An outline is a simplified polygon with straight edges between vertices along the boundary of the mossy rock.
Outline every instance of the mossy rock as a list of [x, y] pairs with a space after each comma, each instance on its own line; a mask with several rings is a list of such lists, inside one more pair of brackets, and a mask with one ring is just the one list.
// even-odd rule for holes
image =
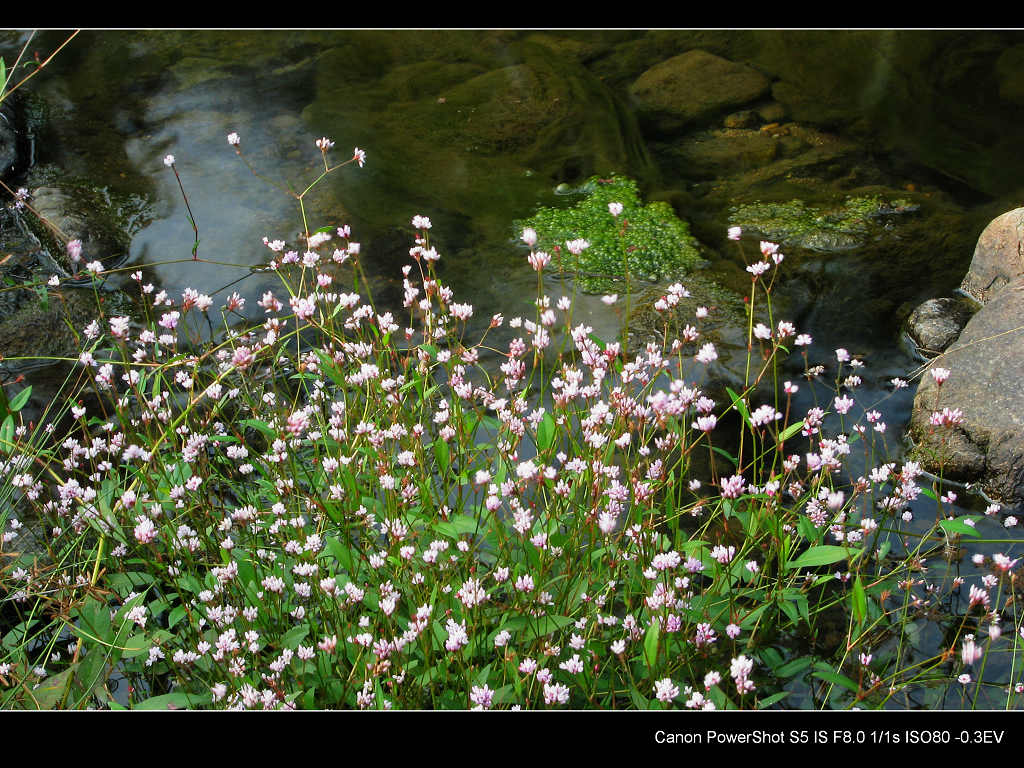
[[[565, 208], [544, 207], [529, 219], [516, 223], [517, 234], [529, 226], [538, 233], [537, 249], [552, 253], [554, 266], [577, 273], [582, 289], [588, 292], [624, 289], [628, 271], [629, 280], [654, 281], [679, 278], [688, 273], [701, 261], [695, 239], [691, 236], [688, 224], [677, 217], [668, 203], [657, 201], [644, 205], [639, 196], [636, 181], [612, 174], [608, 179], [593, 177], [578, 190], [582, 197], [575, 205]], [[566, 241], [584, 238], [590, 244], [578, 257], [571, 254], [566, 247]], [[609, 212], [609, 203], [619, 202], [624, 208], [617, 218]]]
[[62, 173], [53, 166], [35, 168], [30, 178], [31, 204], [37, 215], [24, 211], [21, 220], [52, 258], [68, 272], [77, 271], [67, 258], [66, 240], [79, 239], [83, 243], [82, 264], [99, 259], [107, 269], [122, 263], [128, 254], [132, 236], [150, 222], [152, 215], [150, 203], [139, 195], [119, 193], [108, 188], [94, 185], [83, 179]]
[[756, 202], [735, 207], [730, 217], [730, 223], [759, 234], [766, 239], [787, 246], [793, 246], [820, 252], [833, 252], [851, 250], [860, 247], [870, 238], [884, 231], [883, 222], [887, 217], [916, 211], [918, 207], [903, 198], [889, 203], [880, 196], [871, 195], [859, 197], [848, 197], [842, 205], [830, 208], [810, 206], [800, 199], [784, 202]]

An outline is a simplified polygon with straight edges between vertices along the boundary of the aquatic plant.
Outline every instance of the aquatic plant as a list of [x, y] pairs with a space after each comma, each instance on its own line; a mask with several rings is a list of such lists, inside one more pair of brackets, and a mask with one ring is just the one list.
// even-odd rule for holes
[[[655, 281], [681, 278], [699, 262], [697, 242], [691, 235], [687, 223], [678, 218], [667, 203], [660, 201], [642, 204], [636, 181], [614, 174], [607, 178], [592, 177], [576, 191], [581, 198], [570, 207], [543, 207], [530, 218], [516, 223], [517, 232], [527, 229], [534, 229], [538, 235], [537, 249], [555, 255], [557, 267], [578, 274], [580, 287], [585, 291], [596, 293], [624, 289], [629, 281]], [[584, 239], [589, 247], [575, 254], [567, 248], [567, 242]], [[621, 206], [618, 216], [609, 217], [609, 205]]]
[[[522, 233], [539, 280], [536, 304], [527, 316], [504, 318], [460, 301], [439, 277], [430, 219], [413, 217], [401, 308], [376, 306], [362, 295], [361, 248], [347, 225], [307, 226], [299, 243], [265, 237], [268, 263], [283, 282], [258, 300], [266, 320], [238, 325], [245, 299], [235, 293], [216, 299], [190, 287], [174, 297], [131, 273], [145, 314], [137, 318], [104, 312], [83, 328], [78, 364], [39, 422], [22, 417], [30, 389], [7, 392], [0, 429], [3, 458], [0, 554], [0, 706], [34, 708], [641, 708], [768, 708], [806, 690], [796, 706], [883, 708], [912, 693], [939, 708], [952, 690], [954, 705], [1020, 707], [1024, 691], [1014, 543], [991, 532], [1018, 522], [1000, 511], [949, 519], [954, 492], [911, 462], [889, 461], [882, 417], [859, 392], [870, 366], [843, 349], [817, 356], [809, 331], [772, 315], [771, 293], [785, 260], [778, 246], [764, 241], [749, 263], [748, 361], [742, 386], [717, 403], [702, 392], [717, 351], [699, 330], [713, 308], [699, 307], [691, 324], [632, 356], [575, 319], [572, 299], [547, 295], [543, 274], [556, 266], [531, 232]], [[586, 217], [589, 230], [561, 232], [557, 238], [591, 237], [600, 212], [615, 239], [631, 210], [625, 184]], [[943, 556], [989, 528], [969, 576], [942, 572]], [[933, 620], [946, 627], [945, 648], [929, 651], [913, 639]], [[673, 282], [654, 306], [667, 317], [688, 290]], [[352, 285], [336, 286], [329, 265], [354, 264]], [[324, 175], [366, 159], [361, 151], [332, 166], [323, 139]], [[802, 386], [822, 397], [810, 407], [796, 406]], [[41, 542], [34, 551], [18, 542], [34, 527]], [[796, 364], [804, 381], [784, 380], [785, 361]], [[94, 261], [83, 275], [102, 282], [106, 269]], [[933, 427], [952, 429], [956, 415], [939, 413]], [[754, 305], [767, 307], [770, 324], [755, 322]], [[843, 474], [855, 453], [866, 471]], [[708, 455], [708, 475], [696, 471], [700, 455]], [[741, 231], [729, 235], [746, 258]]]
[[916, 206], [906, 199], [895, 200], [891, 204], [878, 195], [848, 197], [841, 205], [830, 207], [811, 206], [799, 199], [783, 202], [767, 202], [759, 201], [735, 206], [730, 215], [730, 223], [770, 240], [793, 247], [797, 246], [820, 251], [844, 250], [861, 246], [873, 232], [881, 232], [880, 222], [884, 216], [916, 210]]

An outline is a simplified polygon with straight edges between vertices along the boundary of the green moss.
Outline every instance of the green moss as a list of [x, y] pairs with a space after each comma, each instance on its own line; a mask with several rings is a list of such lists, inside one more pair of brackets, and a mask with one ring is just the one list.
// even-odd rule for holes
[[[654, 281], [682, 277], [698, 263], [697, 241], [691, 236], [687, 223], [679, 219], [667, 203], [655, 202], [645, 205], [641, 202], [635, 181], [614, 174], [610, 179], [592, 177], [580, 190], [584, 197], [572, 207], [562, 208], [544, 207], [528, 220], [516, 222], [517, 234], [529, 226], [538, 233], [537, 249], [548, 251], [564, 269], [577, 273], [583, 291], [603, 292], [612, 283], [622, 289], [627, 267], [630, 280]], [[566, 241], [584, 238], [590, 245], [577, 257], [568, 252]], [[613, 201], [624, 206], [618, 218], [611, 215], [608, 206]]]
[[877, 195], [860, 197], [850, 197], [840, 206], [829, 209], [809, 206], [800, 200], [778, 203], [757, 202], [732, 208], [730, 223], [760, 234], [764, 238], [785, 245], [796, 246], [822, 251], [845, 250], [861, 246], [870, 235], [882, 216], [902, 213], [916, 208], [905, 200], [897, 200], [890, 204]]

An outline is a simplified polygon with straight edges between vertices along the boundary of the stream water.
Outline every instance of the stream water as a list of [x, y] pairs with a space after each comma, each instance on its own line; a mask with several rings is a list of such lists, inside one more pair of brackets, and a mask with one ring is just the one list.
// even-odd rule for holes
[[[899, 343], [900, 322], [918, 302], [951, 293], [966, 271], [978, 233], [992, 217], [1019, 204], [1024, 157], [1006, 144], [1024, 114], [1024, 88], [1011, 65], [1024, 55], [1022, 33], [528, 32], [95, 31], [82, 33], [27, 86], [35, 118], [36, 169], [52, 169], [116, 196], [146, 201], [144, 214], [135, 218], [127, 262], [173, 296], [189, 286], [210, 294], [239, 291], [252, 311], [273, 277], [251, 271], [269, 259], [262, 238], [295, 240], [303, 225], [295, 198], [252, 175], [225, 140], [236, 130], [251, 166], [279, 185], [302, 190], [323, 168], [314, 140], [329, 136], [341, 161], [357, 146], [368, 152], [366, 168], [347, 167], [329, 177], [305, 200], [309, 227], [350, 225], [385, 302], [397, 292], [416, 213], [431, 217], [444, 278], [484, 325], [491, 314], [519, 315], [535, 295], [536, 279], [516, 241], [513, 221], [530, 216], [539, 206], [572, 204], [572, 195], [558, 194], [596, 174], [622, 173], [638, 180], [646, 200], [667, 200], [700, 242], [707, 277], [741, 291], [749, 285], [741, 254], [724, 237], [742, 204], [800, 201], [826, 212], [853, 196], [906, 197], [916, 211], [907, 217], [873, 221], [851, 241], [824, 251], [791, 231], [776, 317], [790, 317], [824, 352], [845, 346], [869, 364], [862, 401], [880, 400], [890, 448], [898, 452], [914, 389], [892, 394], [883, 383], [919, 366]], [[757, 98], [680, 128], [668, 127], [638, 110], [629, 87], [646, 69], [697, 48], [760, 70], [773, 85]], [[620, 320], [595, 297], [582, 297], [582, 317], [606, 338], [616, 335]], [[199, 232], [201, 262], [192, 262], [193, 232], [176, 179], [161, 160], [173, 153]], [[0, 54], [11, 63], [28, 33], [2, 32]], [[48, 52], [65, 37], [54, 30], [36, 35], [29, 48]], [[745, 109], [762, 115], [723, 120]], [[914, 643], [922, 649], [939, 644], [940, 637]], [[756, 252], [756, 238], [745, 243], [748, 259]]]

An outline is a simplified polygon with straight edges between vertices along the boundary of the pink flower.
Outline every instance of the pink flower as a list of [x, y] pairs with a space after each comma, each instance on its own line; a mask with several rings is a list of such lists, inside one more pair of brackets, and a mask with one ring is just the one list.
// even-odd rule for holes
[[735, 475], [727, 479], [721, 480], [722, 496], [725, 498], [736, 498], [740, 496], [745, 486], [745, 481], [743, 477], [739, 475]]
[[474, 686], [471, 691], [470, 698], [471, 702], [481, 709], [490, 709], [492, 703], [494, 692], [486, 683], [483, 687]]
[[834, 407], [839, 414], [845, 415], [855, 403], [853, 399], [845, 395], [835, 398]]
[[703, 345], [698, 353], [695, 357], [696, 361], [705, 364], [709, 364], [718, 358], [717, 351], [712, 343], [708, 343]]
[[528, 257], [528, 261], [535, 271], [539, 272], [550, 263], [551, 256], [548, 253], [541, 251], [531, 252]]
[[737, 226], [733, 226], [728, 229], [728, 239], [732, 240], [737, 241], [741, 239], [742, 231], [741, 227]]
[[655, 682], [654, 691], [658, 700], [666, 703], [670, 702], [679, 695], [680, 690], [670, 678], [665, 678]]

